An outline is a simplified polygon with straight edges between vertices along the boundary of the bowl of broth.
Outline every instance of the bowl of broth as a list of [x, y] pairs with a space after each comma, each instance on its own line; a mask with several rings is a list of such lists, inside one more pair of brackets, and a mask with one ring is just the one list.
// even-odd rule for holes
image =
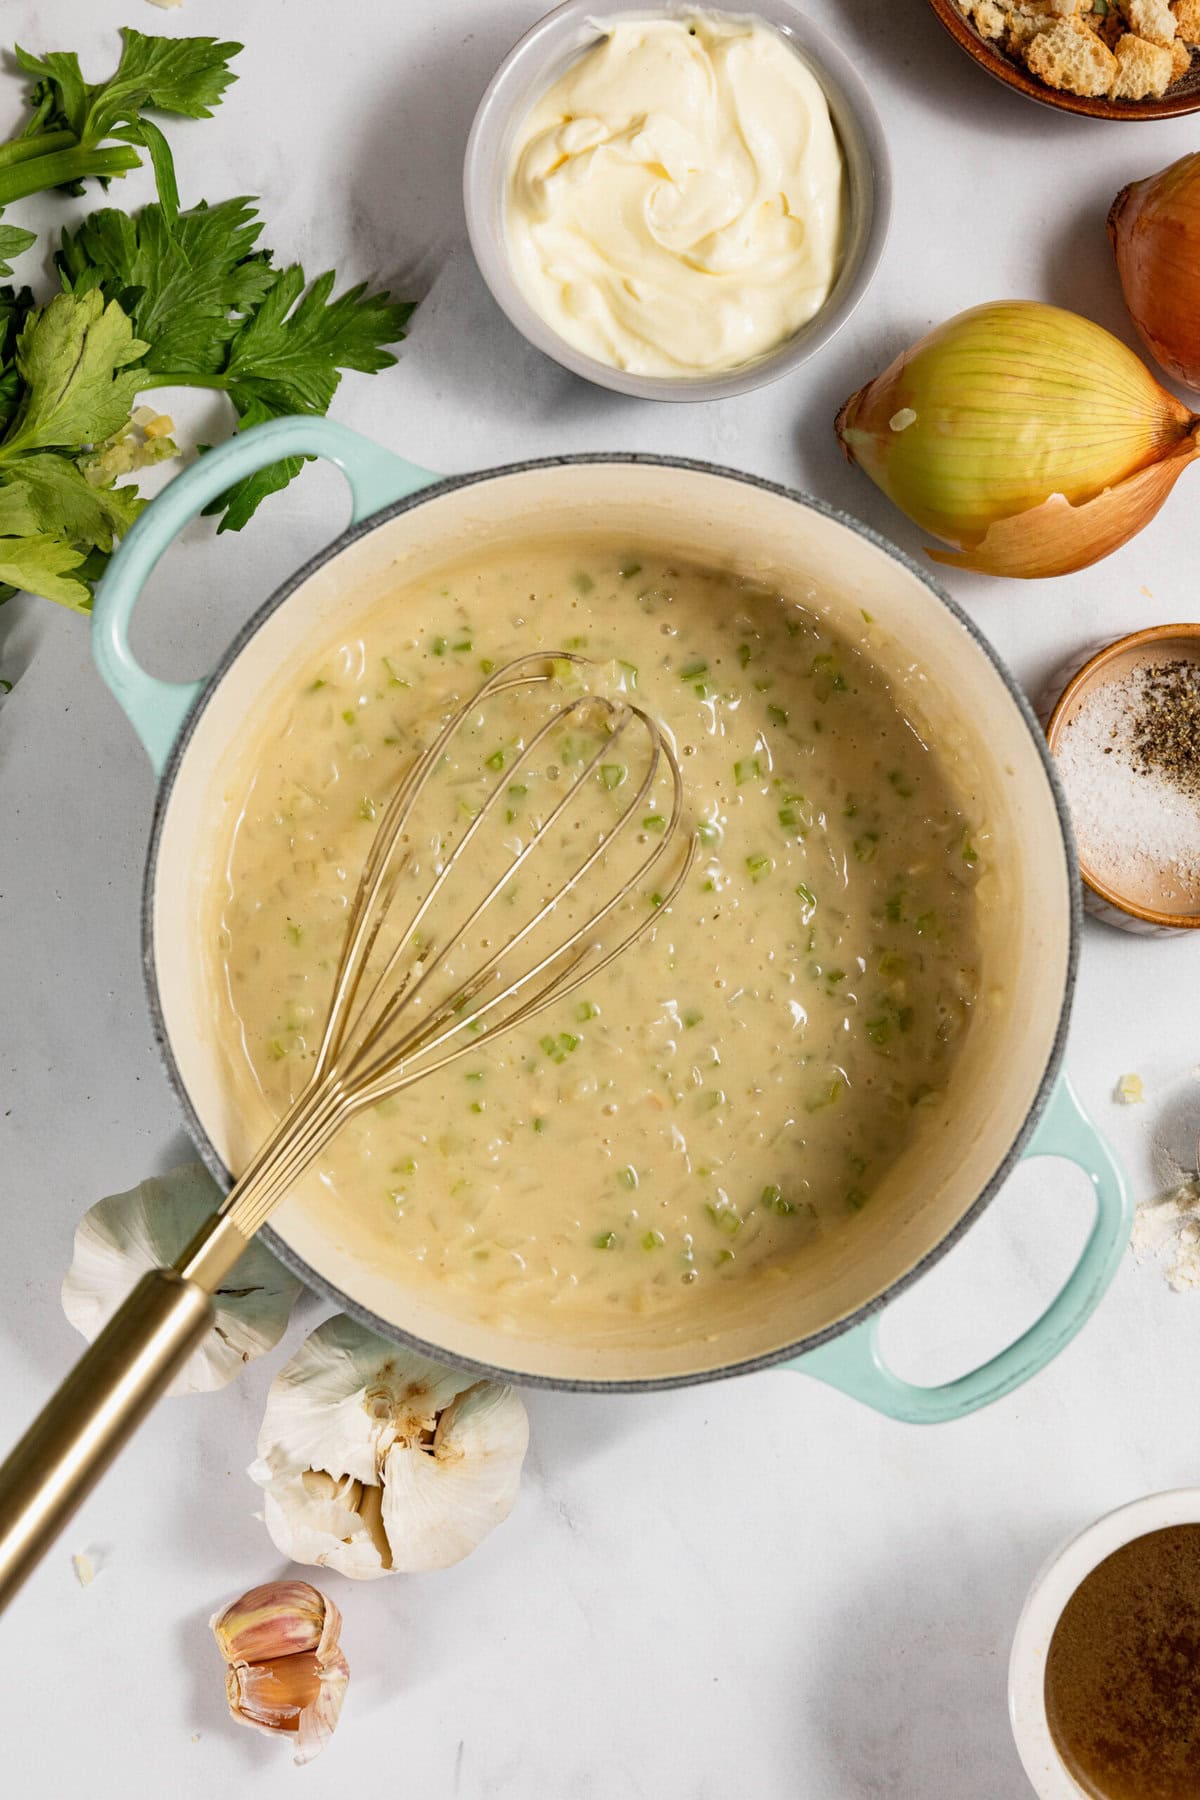
[[1200, 1789], [1200, 1489], [1191, 1488], [1145, 1497], [1111, 1513], [1076, 1537], [1045, 1566], [1029, 1595], [1014, 1639], [1009, 1682], [1010, 1717], [1023, 1766], [1041, 1800], [1194, 1800]]

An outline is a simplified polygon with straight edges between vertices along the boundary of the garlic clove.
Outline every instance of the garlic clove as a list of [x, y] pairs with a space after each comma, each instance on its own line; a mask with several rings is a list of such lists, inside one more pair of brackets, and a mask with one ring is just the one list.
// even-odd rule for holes
[[357, 1579], [449, 1566], [470, 1552], [513, 1507], [528, 1439], [528, 1420], [516, 1391], [460, 1373], [400, 1348], [343, 1316], [329, 1320], [313, 1334], [272, 1384], [251, 1476], [264, 1490], [264, 1517], [273, 1540], [283, 1553], [298, 1561], [328, 1566]]
[[336, 1606], [306, 1581], [277, 1581], [254, 1588], [212, 1618], [211, 1625], [222, 1655], [229, 1664], [262, 1662], [307, 1651], [319, 1652], [338, 1637], [342, 1621]]
[[513, 1389], [482, 1381], [460, 1393], [439, 1418], [432, 1450], [397, 1444], [388, 1451], [383, 1486], [382, 1514], [395, 1568], [408, 1573], [447, 1567], [465, 1558], [511, 1510], [518, 1494], [522, 1461], [528, 1441], [528, 1419], [523, 1405]]
[[311, 1705], [303, 1709], [299, 1718], [297, 1751], [293, 1760], [298, 1766], [309, 1762], [321, 1751], [337, 1725], [349, 1680], [349, 1668], [344, 1654], [339, 1649], [328, 1656], [320, 1668], [318, 1689]]
[[231, 1715], [240, 1722], [270, 1735], [297, 1734], [296, 1764], [308, 1763], [323, 1749], [336, 1726], [350, 1676], [345, 1657], [338, 1649], [323, 1664], [313, 1652], [299, 1653], [268, 1664], [229, 1667], [226, 1676], [226, 1692]]
[[303, 1652], [262, 1665], [231, 1666], [226, 1673], [227, 1695], [231, 1713], [245, 1723], [271, 1734], [287, 1731], [298, 1731], [301, 1712], [316, 1693], [319, 1680], [319, 1665], [313, 1652]]
[[936, 562], [966, 570], [1016, 578], [1045, 577], [1069, 574], [1097, 562], [1129, 540], [1157, 515], [1183, 470], [1200, 456], [1200, 444], [1191, 443], [1084, 504], [1075, 506], [1058, 493], [1033, 510], [993, 524], [978, 545], [958, 553], [929, 547], [927, 554]]
[[[1200, 420], [1157, 382], [1133, 352], [1092, 321], [1041, 303], [1014, 301], [981, 306], [946, 322], [904, 353], [845, 404], [836, 423], [843, 449], [912, 520], [967, 554], [952, 559], [957, 565], [1032, 578], [1079, 568], [1114, 549], [1149, 521], [1196, 450]], [[1062, 506], [1043, 515], [1058, 496]]]
[[336, 1726], [349, 1678], [349, 1668], [338, 1642], [342, 1619], [336, 1606], [308, 1583], [282, 1580], [251, 1590], [214, 1617], [210, 1624], [226, 1666], [226, 1692], [231, 1715], [240, 1722], [272, 1735], [295, 1734], [297, 1743], [296, 1763], [309, 1762], [324, 1746]]
[[391, 1554], [381, 1517], [381, 1490], [346, 1477], [338, 1482], [325, 1471], [304, 1470], [274, 1477], [264, 1462], [252, 1464], [249, 1474], [265, 1486], [263, 1518], [272, 1540], [281, 1552], [297, 1562], [328, 1567], [353, 1579], [373, 1579], [392, 1571]]
[[[201, 1164], [189, 1164], [143, 1182], [127, 1192], [104, 1198], [88, 1210], [76, 1229], [72, 1261], [62, 1286], [62, 1302], [67, 1318], [88, 1341], [93, 1341], [143, 1273], [172, 1263], [220, 1201], [220, 1190]], [[275, 1346], [285, 1330], [292, 1307], [303, 1287], [260, 1243], [252, 1242], [214, 1297], [215, 1323], [167, 1390], [172, 1394], [211, 1391], [227, 1384], [247, 1362]]]

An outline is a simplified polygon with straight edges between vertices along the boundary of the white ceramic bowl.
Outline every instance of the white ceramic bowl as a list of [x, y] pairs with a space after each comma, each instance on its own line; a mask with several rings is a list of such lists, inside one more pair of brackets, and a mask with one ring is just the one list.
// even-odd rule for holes
[[1055, 1553], [1037, 1577], [1027, 1599], [1015, 1635], [1009, 1670], [1009, 1706], [1011, 1723], [1022, 1764], [1040, 1800], [1086, 1800], [1086, 1793], [1067, 1771], [1055, 1747], [1047, 1719], [1044, 1689], [1047, 1657], [1054, 1631], [1068, 1601], [1091, 1571], [1122, 1546], [1159, 1529], [1200, 1522], [1200, 1488], [1185, 1488], [1142, 1498], [1104, 1516]]
[[[840, 330], [864, 296], [883, 253], [891, 207], [890, 161], [883, 129], [866, 85], [849, 60], [788, 0], [760, 0], [746, 8], [706, 7], [691, 0], [662, 0], [662, 4], [641, 7], [616, 0], [568, 0], [536, 23], [505, 58], [482, 98], [468, 141], [464, 171], [464, 201], [471, 244], [482, 275], [503, 312], [532, 344], [573, 372], [601, 386], [641, 398], [680, 401], [706, 401], [738, 395], [763, 386], [806, 362]], [[506, 187], [516, 133], [535, 101], [586, 48], [600, 40], [600, 25], [626, 17], [694, 16], [699, 11], [758, 18], [775, 27], [811, 67], [825, 94], [847, 167], [847, 218], [841, 267], [829, 298], [811, 321], [765, 356], [714, 376], [648, 377], [614, 368], [569, 345], [529, 302], [513, 273], [508, 253], [504, 219]]]

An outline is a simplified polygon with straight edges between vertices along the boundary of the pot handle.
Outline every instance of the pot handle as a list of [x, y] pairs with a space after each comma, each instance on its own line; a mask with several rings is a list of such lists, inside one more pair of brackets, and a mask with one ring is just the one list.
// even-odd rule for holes
[[1061, 1352], [1087, 1321], [1114, 1279], [1131, 1233], [1134, 1203], [1119, 1163], [1082, 1108], [1065, 1075], [1061, 1077], [1022, 1157], [1054, 1154], [1075, 1162], [1088, 1176], [1096, 1193], [1096, 1219], [1075, 1269], [1041, 1317], [1013, 1343], [978, 1368], [950, 1382], [932, 1387], [913, 1385], [894, 1374], [884, 1362], [880, 1344], [878, 1314], [785, 1366], [833, 1385], [892, 1419], [919, 1424], [939, 1423], [965, 1417], [1019, 1388]]
[[386, 505], [435, 482], [437, 476], [385, 450], [342, 425], [322, 417], [297, 415], [273, 420], [241, 432], [185, 469], [146, 507], [123, 540], [97, 589], [92, 626], [92, 650], [99, 671], [125, 712], [146, 749], [156, 773], [160, 773], [185, 720], [207, 681], [169, 682], [150, 675], [134, 658], [128, 635], [133, 608], [155, 564], [188, 522], [236, 481], [288, 456], [322, 457], [334, 463], [347, 479], [352, 495], [351, 521], [354, 525]]

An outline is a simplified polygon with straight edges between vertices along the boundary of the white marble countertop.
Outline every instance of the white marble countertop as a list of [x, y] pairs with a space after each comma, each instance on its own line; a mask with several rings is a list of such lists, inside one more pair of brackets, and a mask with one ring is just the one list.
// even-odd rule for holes
[[[789, 1372], [639, 1399], [529, 1395], [533, 1435], [523, 1492], [510, 1522], [455, 1571], [358, 1587], [333, 1577], [354, 1677], [338, 1738], [311, 1772], [298, 1777], [282, 1747], [230, 1725], [205, 1621], [216, 1604], [280, 1569], [244, 1474], [276, 1352], [217, 1397], [166, 1402], [11, 1610], [0, 1712], [5, 1791], [34, 1800], [115, 1800], [131, 1788], [196, 1799], [252, 1782], [255, 1795], [381, 1793], [444, 1800], [1021, 1800], [1028, 1792], [1006, 1728], [1005, 1670], [1012, 1627], [1033, 1572], [1061, 1536], [1138, 1493], [1194, 1481], [1199, 1295], [1171, 1294], [1160, 1270], [1129, 1261], [1086, 1332], [1028, 1388], [973, 1420], [941, 1429], [904, 1428]], [[970, 66], [917, 0], [806, 0], [871, 78], [896, 156], [897, 214], [883, 270], [861, 313], [816, 364], [771, 389], [718, 407], [655, 407], [588, 388], [527, 348], [494, 307], [472, 264], [461, 216], [458, 169], [473, 107], [498, 59], [541, 9], [540, 0], [193, 0], [165, 15], [135, 0], [6, 0], [0, 38], [36, 49], [77, 47], [97, 71], [111, 66], [118, 25], [246, 39], [237, 84], [212, 122], [173, 128], [185, 201], [258, 191], [275, 249], [349, 278], [377, 276], [422, 302], [397, 370], [344, 381], [335, 415], [399, 451], [446, 472], [559, 450], [648, 449], [709, 457], [812, 490], [916, 550], [922, 539], [838, 453], [830, 423], [842, 398], [931, 322], [985, 299], [1025, 294], [1075, 306], [1127, 336], [1103, 223], [1116, 189], [1195, 145], [1195, 123], [1113, 126], [1059, 116], [1003, 91]], [[86, 626], [47, 603], [16, 600], [0, 614], [0, 672], [17, 682], [0, 709], [0, 1195], [4, 1228], [0, 1440], [13, 1437], [80, 1347], [57, 1302], [73, 1228], [86, 1204], [188, 1157], [179, 1115], [151, 1045], [138, 962], [138, 893], [154, 783], [143, 753], [90, 666]], [[1197, 941], [1143, 941], [1088, 923], [1068, 1064], [1081, 1096], [1126, 1156], [1139, 1195], [1152, 1191], [1149, 1141], [1165, 1130], [1181, 1152], [1200, 1115]], [[967, 1240], [893, 1310], [887, 1339], [906, 1373], [949, 1377], [1016, 1333], [1059, 1283], [1087, 1227], [1081, 1177], [1047, 1162], [1024, 1170]], [[1186, 478], [1157, 523], [1098, 569], [1034, 588], [959, 577], [955, 591], [1032, 689], [1076, 646], [1166, 619], [1196, 617], [1195, 480]], [[197, 525], [155, 580], [138, 638], [153, 667], [200, 674], [273, 581], [340, 526], [346, 505], [333, 473], [314, 469], [236, 539]], [[1146, 1105], [1116, 1107], [1113, 1083], [1127, 1069], [1143, 1073]], [[101, 1569], [92, 1587], [76, 1585], [70, 1552], [89, 1546]], [[17, 82], [0, 81], [0, 131], [17, 118]], [[293, 1322], [289, 1345], [321, 1315], [314, 1301]]]

